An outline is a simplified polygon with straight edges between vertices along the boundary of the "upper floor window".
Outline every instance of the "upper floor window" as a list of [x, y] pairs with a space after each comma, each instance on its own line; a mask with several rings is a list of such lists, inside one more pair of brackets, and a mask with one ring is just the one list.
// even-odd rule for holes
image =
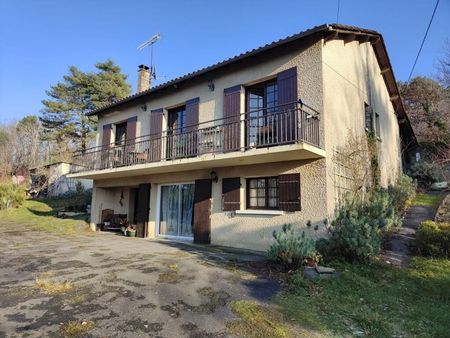
[[118, 145], [122, 144], [124, 143], [126, 139], [127, 123], [128, 122], [123, 122], [125, 123], [116, 124], [115, 140], [115, 144]]
[[246, 118], [247, 120], [247, 144], [250, 146], [254, 146], [275, 144], [278, 141], [276, 132], [278, 128], [273, 128], [276, 118], [273, 114], [277, 112], [278, 98], [278, 88], [277, 81], [271, 81], [257, 84], [246, 88], [247, 114]]
[[366, 131], [371, 131], [375, 132], [376, 137], [379, 138], [381, 137], [380, 122], [380, 118], [379, 114], [373, 111], [372, 107], [365, 102], [364, 101], [365, 119], [365, 125]]
[[186, 127], [186, 106], [181, 106], [176, 108], [168, 110], [168, 129], [172, 131], [176, 130], [177, 134], [185, 131]]
[[365, 127], [367, 131], [369, 131], [373, 130], [373, 115], [371, 106], [369, 106], [365, 101], [364, 103], [365, 122]]
[[379, 139], [381, 138], [380, 121], [380, 117], [378, 113], [375, 113], [375, 130], [377, 138]]
[[272, 81], [261, 83], [246, 88], [247, 100], [247, 109], [251, 114], [253, 116], [261, 116], [270, 113], [275, 112], [275, 109], [278, 104], [278, 87], [277, 82], [272, 80]]

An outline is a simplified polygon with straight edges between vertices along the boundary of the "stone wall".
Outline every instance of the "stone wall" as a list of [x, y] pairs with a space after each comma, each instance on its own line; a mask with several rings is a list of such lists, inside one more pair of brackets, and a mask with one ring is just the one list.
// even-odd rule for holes
[[436, 215], [435, 220], [441, 222], [450, 222], [450, 194], [447, 194], [447, 195], [442, 202], [437, 211]]

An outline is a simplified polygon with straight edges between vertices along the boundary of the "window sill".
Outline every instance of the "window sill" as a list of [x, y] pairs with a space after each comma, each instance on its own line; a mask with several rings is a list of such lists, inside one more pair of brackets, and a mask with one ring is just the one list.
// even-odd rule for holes
[[278, 210], [264, 210], [252, 209], [249, 209], [245, 210], [236, 210], [235, 213], [237, 215], [265, 215], [272, 216], [283, 215], [284, 213], [284, 211]]

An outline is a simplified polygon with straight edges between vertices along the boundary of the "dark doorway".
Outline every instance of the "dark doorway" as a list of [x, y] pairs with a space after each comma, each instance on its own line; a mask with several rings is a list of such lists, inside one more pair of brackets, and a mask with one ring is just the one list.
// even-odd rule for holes
[[136, 217], [135, 215], [136, 221], [136, 236], [143, 238], [147, 236], [148, 224], [150, 205], [150, 197], [151, 183], [146, 183], [144, 184], [140, 184], [138, 189], [137, 200], [135, 198], [135, 205], [137, 205], [137, 210], [135, 211]]
[[211, 222], [210, 218], [211, 212], [212, 180], [210, 179], [195, 180], [194, 212], [194, 218], [193, 231], [194, 243], [203, 244], [210, 244], [211, 226]]

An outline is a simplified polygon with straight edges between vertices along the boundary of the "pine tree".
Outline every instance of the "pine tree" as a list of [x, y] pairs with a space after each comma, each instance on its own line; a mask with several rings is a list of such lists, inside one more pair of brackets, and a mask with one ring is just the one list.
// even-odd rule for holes
[[63, 81], [50, 88], [46, 93], [49, 98], [42, 101], [44, 107], [40, 120], [42, 124], [41, 139], [52, 143], [55, 148], [57, 159], [64, 159], [69, 149], [85, 150], [89, 142], [93, 138], [96, 125], [96, 119], [86, 116], [87, 112], [91, 110], [123, 98], [130, 94], [131, 86], [126, 82], [127, 76], [121, 73], [121, 69], [111, 60], [95, 64], [97, 72], [84, 72], [73, 66], [69, 67], [69, 73], [63, 77]]

